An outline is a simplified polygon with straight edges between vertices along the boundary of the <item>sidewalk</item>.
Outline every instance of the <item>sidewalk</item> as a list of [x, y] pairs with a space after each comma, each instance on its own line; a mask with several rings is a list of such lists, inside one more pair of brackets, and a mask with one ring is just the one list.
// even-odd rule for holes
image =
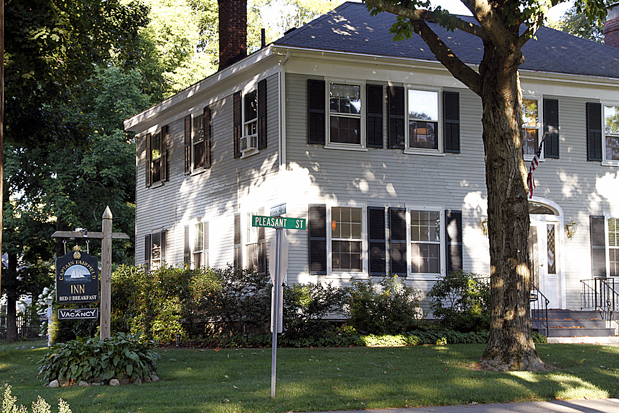
[[619, 413], [619, 399], [599, 399], [597, 400], [580, 400], [537, 402], [469, 405], [409, 408], [380, 409], [345, 411], [333, 411], [328, 413]]

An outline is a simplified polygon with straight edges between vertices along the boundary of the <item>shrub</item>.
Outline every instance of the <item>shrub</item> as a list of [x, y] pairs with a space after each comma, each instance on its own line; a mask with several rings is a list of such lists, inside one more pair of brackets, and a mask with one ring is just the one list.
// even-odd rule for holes
[[406, 286], [398, 280], [398, 276], [386, 277], [376, 284], [371, 281], [362, 281], [356, 282], [350, 287], [347, 307], [350, 315], [348, 323], [358, 331], [367, 334], [375, 334], [379, 335], [403, 333], [414, 328], [423, 315], [419, 303], [420, 291]]
[[487, 280], [476, 274], [460, 271], [450, 273], [442, 279], [437, 281], [428, 294], [431, 301], [430, 306], [436, 319], [438, 319], [442, 327], [464, 332], [485, 330], [489, 328], [490, 316], [489, 308], [490, 290]]
[[[25, 407], [17, 404], [17, 397], [11, 395], [11, 386], [5, 383], [5, 389], [2, 402], [2, 412], [11, 413], [27, 413], [28, 409]], [[39, 395], [37, 401], [32, 403], [32, 413], [51, 413], [51, 406]], [[58, 413], [72, 413], [68, 403], [62, 399], [58, 399]]]
[[344, 304], [347, 292], [339, 287], [335, 287], [331, 284], [315, 283], [305, 284], [285, 285], [283, 297], [283, 328], [287, 339], [292, 340], [323, 337], [334, 325], [324, 318], [331, 314], [341, 312]]
[[81, 381], [96, 382], [108, 381], [113, 378], [119, 379], [128, 378], [132, 383], [155, 374], [157, 370], [156, 360], [159, 359], [159, 355], [151, 349], [155, 342], [145, 340], [139, 336], [133, 336], [120, 333], [106, 340], [91, 339], [79, 339], [56, 345], [50, 348], [42, 360], [40, 360], [39, 377], [47, 383], [54, 380], [65, 381], [71, 384]]

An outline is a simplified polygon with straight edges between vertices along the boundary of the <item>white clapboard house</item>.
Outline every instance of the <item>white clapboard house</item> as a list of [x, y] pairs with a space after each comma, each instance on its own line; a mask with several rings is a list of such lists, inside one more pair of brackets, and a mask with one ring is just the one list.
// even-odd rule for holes
[[[307, 231], [288, 230], [287, 283], [333, 282], [339, 285], [393, 273], [413, 286], [427, 292], [436, 279], [457, 268], [480, 274], [489, 274], [488, 241], [485, 228], [487, 210], [480, 98], [451, 76], [419, 37], [395, 43], [389, 30], [396, 17], [385, 12], [372, 18], [363, 3], [347, 3], [246, 57], [245, 33], [229, 22], [244, 18], [229, 10], [221, 10], [221, 69], [215, 74], [125, 121], [125, 129], [137, 132], [136, 263], [154, 268], [162, 264], [221, 267], [232, 265], [266, 270], [274, 229], [251, 227], [251, 215], [269, 215], [272, 208], [285, 203], [286, 217], [307, 218]], [[549, 308], [581, 310], [587, 281], [601, 276], [611, 282], [619, 275], [619, 43], [603, 45], [544, 27], [524, 47], [525, 60], [520, 69], [526, 127], [525, 160], [531, 160], [544, 136], [546, 141], [534, 176], [536, 187], [530, 202], [530, 246], [537, 288], [549, 299]], [[467, 33], [434, 28], [462, 60], [475, 68], [482, 56], [482, 42]], [[617, 33], [617, 14], [611, 11], [606, 43]]]

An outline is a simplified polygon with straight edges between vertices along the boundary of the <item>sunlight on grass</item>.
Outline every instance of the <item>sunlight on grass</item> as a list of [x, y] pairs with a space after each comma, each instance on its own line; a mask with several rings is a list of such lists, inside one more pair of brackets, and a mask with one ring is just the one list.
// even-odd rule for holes
[[536, 373], [515, 371], [516, 372], [509, 372], [508, 374], [518, 378], [518, 379], [528, 381], [526, 382], [533, 383], [538, 383], [539, 381], [538, 375]]

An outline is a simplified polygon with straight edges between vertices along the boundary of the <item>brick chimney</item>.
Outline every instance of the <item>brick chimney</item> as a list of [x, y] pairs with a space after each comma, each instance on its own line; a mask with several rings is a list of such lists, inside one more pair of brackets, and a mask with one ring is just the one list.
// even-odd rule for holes
[[219, 8], [219, 69], [220, 71], [240, 60], [247, 56], [247, 0], [218, 0]]
[[607, 18], [604, 23], [604, 27], [603, 31], [604, 35], [604, 40], [605, 44], [612, 47], [619, 48], [619, 2], [613, 4], [609, 6]]

